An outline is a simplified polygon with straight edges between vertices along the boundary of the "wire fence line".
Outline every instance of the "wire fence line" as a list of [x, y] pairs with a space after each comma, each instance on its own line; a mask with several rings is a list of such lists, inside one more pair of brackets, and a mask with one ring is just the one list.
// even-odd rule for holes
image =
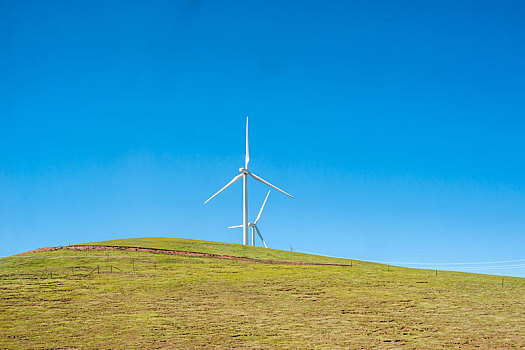
[[[505, 269], [520, 268], [525, 267], [525, 264], [519, 264], [515, 265], [501, 265], [489, 266], [467, 267], [463, 267], [461, 266], [456, 268], [464, 270], [480, 270], [489, 269], [494, 270], [501, 269]], [[453, 267], [445, 267], [448, 268], [455, 268]]]
[[[525, 264], [494, 265], [490, 266], [484, 266], [490, 264], [504, 264], [520, 262], [525, 262], [525, 259], [515, 259], [513, 260], [488, 261], [478, 262], [401, 262], [391, 261], [369, 260], [365, 260], [368, 262], [392, 265], [408, 265], [412, 267], [424, 267], [428, 268], [435, 267], [460, 269], [465, 270], [502, 269], [525, 268]], [[344, 257], [326, 255], [293, 248], [293, 251], [308, 254], [317, 255], [321, 255], [334, 258], [349, 259]]]
[[[418, 267], [451, 269], [472, 270], [486, 270], [525, 268], [525, 259], [514, 259], [512, 260], [489, 261], [473, 262], [406, 262], [392, 261], [370, 260], [366, 260], [367, 262], [384, 264], [401, 266], [406, 264], [410, 267]], [[151, 259], [153, 255], [136, 255], [132, 256], [118, 255], [109, 255], [68, 255], [46, 256], [26, 256], [22, 255], [6, 256], [0, 256], [2, 258], [12, 258], [39, 259], [86, 259], [99, 258], [124, 259], [147, 258]], [[293, 252], [306, 253], [304, 254], [318, 255], [327, 257], [351, 260], [356, 260], [345, 257], [335, 256], [314, 252], [305, 251], [300, 249], [293, 248]], [[519, 263], [524, 262], [523, 264], [507, 264], [510, 263]], [[489, 264], [503, 264], [501, 265], [487, 265]]]
[[466, 265], [471, 265], [494, 264], [502, 263], [519, 262], [525, 262], [525, 259], [518, 259], [514, 260], [506, 260], [496, 261], [474, 262], [399, 262], [385, 261], [381, 261], [371, 260], [370, 262], [394, 264], [413, 265], [430, 265], [434, 266], [438, 265], [443, 266], [449, 265], [453, 266]]
[[[132, 275], [138, 277], [140, 276], [136, 274], [150, 274], [158, 270], [173, 270], [173, 261], [179, 266], [180, 261], [157, 259], [149, 257], [151, 259], [138, 259], [128, 257], [128, 261], [102, 261], [98, 259], [92, 259], [91, 262], [83, 261], [76, 261], [74, 258], [69, 260], [75, 263], [69, 266], [65, 265], [55, 266], [24, 266], [26, 269], [21, 272], [17, 269], [27, 264], [27, 259], [21, 264], [12, 268], [12, 272], [0, 270], [0, 277], [18, 276], [22, 278], [38, 278], [42, 276], [46, 278], [60, 278], [69, 276], [75, 278], [86, 278], [95, 275]], [[70, 256], [62, 256], [58, 258], [73, 258]], [[38, 262], [41, 257], [32, 257]], [[97, 256], [100, 258], [106, 258], [106, 256]], [[148, 275], [140, 275], [144, 277]]]

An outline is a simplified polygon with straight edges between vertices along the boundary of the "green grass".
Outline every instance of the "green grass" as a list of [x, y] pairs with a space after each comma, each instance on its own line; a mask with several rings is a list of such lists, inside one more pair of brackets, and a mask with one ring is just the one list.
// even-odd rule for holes
[[[116, 349], [187, 348], [283, 348], [325, 349], [348, 348], [400, 348], [417, 349], [461, 348], [522, 349], [525, 344], [525, 279], [506, 278], [502, 287], [501, 277], [453, 272], [439, 272], [437, 278], [434, 271], [400, 268], [356, 261], [349, 267], [328, 266], [276, 265], [221, 259], [122, 251], [78, 251], [60, 250], [22, 255], [0, 259], [0, 348], [14, 349], [35, 348], [112, 348]], [[281, 251], [218, 243], [164, 238], [149, 238], [101, 242], [96, 244], [137, 246], [166, 249], [184, 250], [278, 260], [341, 263], [342, 260]]]
[[123, 239], [89, 243], [83, 243], [89, 245], [116, 246], [151, 248], [194, 252], [196, 252], [252, 258], [270, 260], [289, 261], [317, 263], [349, 264], [351, 260], [313, 255], [258, 247], [254, 247], [236, 244], [173, 238], [162, 238], [152, 237], [150, 238], [139, 238]]

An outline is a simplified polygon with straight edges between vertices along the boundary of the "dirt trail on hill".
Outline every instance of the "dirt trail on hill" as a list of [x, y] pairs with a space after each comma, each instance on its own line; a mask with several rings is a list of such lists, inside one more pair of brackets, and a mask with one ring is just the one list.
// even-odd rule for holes
[[346, 264], [324, 263], [296, 262], [260, 259], [217, 254], [196, 252], [182, 251], [162, 249], [136, 247], [114, 246], [90, 245], [72, 245], [70, 246], [41, 248], [18, 254], [16, 255], [21, 255], [31, 253], [47, 251], [52, 251], [64, 249], [68, 250], [85, 251], [112, 250], [146, 252], [177, 255], [196, 257], [200, 257], [215, 258], [237, 260], [269, 264], [290, 265], [305, 265], [328, 266], [346, 266], [350, 267], [352, 265]]

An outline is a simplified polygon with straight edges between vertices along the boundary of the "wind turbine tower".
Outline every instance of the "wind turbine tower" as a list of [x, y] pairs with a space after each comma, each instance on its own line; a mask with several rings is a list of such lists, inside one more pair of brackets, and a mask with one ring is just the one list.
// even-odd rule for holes
[[[266, 248], [268, 248], [260, 231], [258, 227], [257, 228], [257, 224], [260, 218], [270, 193], [270, 190], [269, 190], [264, 201], [258, 214], [254, 222], [252, 223], [248, 223], [248, 226], [251, 227], [252, 244], [250, 245], [255, 246], [255, 233], [256, 231], [258, 235]], [[235, 225], [237, 226], [233, 226], [227, 227], [231, 229], [234, 228], [240, 228], [244, 226], [242, 225]]]
[[248, 116], [246, 119], [246, 143], [245, 164], [244, 168], [239, 168], [240, 173], [236, 176], [228, 183], [216, 193], [207, 200], [206, 200], [205, 204], [234, 183], [243, 178], [243, 244], [248, 246], [249, 242], [249, 232], [248, 209], [248, 176], [250, 176], [256, 180], [263, 183], [292, 198], [294, 197], [289, 194], [275, 186], [258, 176], [248, 170], [249, 160], [250, 160], [249, 155], [248, 128]]

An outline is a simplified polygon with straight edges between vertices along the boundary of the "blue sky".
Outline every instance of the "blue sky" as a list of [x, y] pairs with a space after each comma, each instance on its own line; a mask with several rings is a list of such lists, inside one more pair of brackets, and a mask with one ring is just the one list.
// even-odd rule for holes
[[[251, 170], [296, 196], [293, 200], [273, 191], [259, 225], [269, 247], [307, 251], [366, 260], [413, 262], [476, 262], [525, 259], [525, 167], [523, 153], [525, 146], [525, 45], [524, 6], [522, 2], [420, 1], [292, 1], [288, 2], [134, 1], [2, 1], [0, 11], [0, 255], [9, 255], [40, 247], [129, 237], [167, 236], [241, 243], [241, 231], [225, 228], [242, 222], [242, 187], [239, 182], [205, 206], [203, 202], [233, 177], [244, 162], [244, 116], [250, 115]], [[255, 216], [267, 192], [263, 184], [250, 182], [250, 217]], [[525, 266], [506, 269], [481, 269], [476, 271], [525, 277]], [[525, 265], [525, 260], [502, 265]]]

